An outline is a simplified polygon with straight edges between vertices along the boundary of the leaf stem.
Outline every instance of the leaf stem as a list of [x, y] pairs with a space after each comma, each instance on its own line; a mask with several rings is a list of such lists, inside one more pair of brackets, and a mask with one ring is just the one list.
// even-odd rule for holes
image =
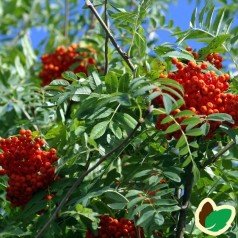
[[86, 0], [86, 4], [87, 6], [93, 13], [96, 17], [103, 28], [111, 41], [115, 48], [121, 56], [125, 61], [133, 73], [136, 71], [135, 66], [134, 66], [126, 52], [123, 51], [117, 43], [112, 34], [105, 23], [100, 16], [94, 6], [91, 2], [90, 0]]

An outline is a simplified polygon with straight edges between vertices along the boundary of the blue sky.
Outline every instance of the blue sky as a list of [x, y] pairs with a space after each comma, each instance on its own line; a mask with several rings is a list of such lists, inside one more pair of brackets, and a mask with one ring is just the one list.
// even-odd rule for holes
[[[175, 26], [179, 26], [182, 30], [186, 30], [189, 28], [189, 24], [192, 13], [195, 8], [198, 7], [198, 13], [200, 9], [201, 10], [204, 5], [205, 1], [203, 0], [199, 1], [199, 5], [196, 4], [196, 0], [192, 0], [190, 3], [188, 0], [177, 0], [177, 3], [174, 3], [170, 5], [168, 14], [166, 15], [166, 19], [169, 20], [173, 20]], [[32, 29], [31, 33], [31, 37], [34, 49], [38, 47], [37, 46], [42, 39], [47, 36], [47, 32], [43, 30], [36, 29]], [[176, 38], [170, 35], [170, 33], [166, 31], [160, 31], [158, 32], [159, 40], [159, 44], [166, 42], [174, 43], [176, 40]], [[194, 48], [200, 48], [202, 44], [197, 43], [194, 41], [188, 41], [189, 44]], [[236, 19], [232, 26], [237, 25], [238, 25], [238, 20]], [[80, 8], [84, 5], [84, 1], [79, 1], [80, 3]]]

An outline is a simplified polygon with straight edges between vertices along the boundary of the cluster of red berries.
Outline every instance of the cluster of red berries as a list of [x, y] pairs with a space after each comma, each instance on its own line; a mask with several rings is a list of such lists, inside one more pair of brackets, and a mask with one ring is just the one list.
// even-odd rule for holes
[[144, 235], [143, 228], [140, 227], [136, 228], [134, 223], [135, 222], [124, 218], [122, 218], [118, 220], [107, 215], [103, 215], [101, 216], [100, 217], [100, 221], [98, 231], [98, 235], [96, 236], [89, 230], [87, 231], [86, 236], [85, 238], [134, 238], [138, 237], [137, 234], [139, 232], [141, 238], [144, 238]]
[[[176, 58], [172, 58], [172, 62], [177, 68], [177, 72], [172, 72], [167, 75], [161, 75], [161, 78], [168, 78], [173, 79], [183, 86], [184, 90], [184, 97], [185, 105], [181, 106], [181, 110], [188, 109], [192, 111], [197, 115], [207, 115], [215, 113], [225, 113], [230, 114], [235, 122], [232, 126], [237, 128], [238, 124], [238, 95], [224, 92], [227, 91], [229, 87], [229, 83], [228, 82], [230, 78], [228, 74], [224, 74], [218, 75], [213, 71], [208, 71], [207, 69], [208, 65], [207, 62], [197, 63], [194, 61], [190, 61], [186, 64], [178, 61]], [[219, 54], [215, 53], [216, 54], [208, 54], [207, 59], [219, 69], [222, 65], [222, 58]], [[158, 129], [166, 130], [171, 123], [161, 124], [161, 122], [165, 117], [167, 115], [160, 115], [157, 120], [156, 127]], [[218, 127], [222, 123], [220, 122], [210, 121], [210, 132], [208, 137], [212, 137], [214, 132]], [[163, 106], [162, 96], [158, 96], [154, 101], [157, 106]], [[173, 136], [178, 139], [181, 135], [181, 131], [177, 131], [168, 135], [168, 140]], [[180, 112], [180, 109], [177, 109], [170, 114], [175, 115]], [[175, 118], [179, 123], [186, 117]]]
[[211, 53], [207, 55], [206, 60], [212, 64], [218, 69], [221, 69], [222, 68], [222, 64], [223, 58], [217, 53]]
[[0, 148], [2, 152], [0, 155], [0, 175], [7, 175], [9, 178], [8, 182], [7, 193], [6, 199], [10, 201], [13, 207], [19, 206], [23, 208], [29, 201], [32, 197], [33, 194], [42, 189], [48, 188], [46, 187], [53, 182], [55, 178], [55, 166], [52, 164], [58, 160], [55, 149], [51, 148], [48, 152], [41, 149], [45, 144], [44, 140], [38, 137], [32, 138], [32, 132], [29, 130], [20, 129], [20, 135], [7, 138], [8, 139], [0, 139]]
[[60, 46], [56, 48], [55, 52], [51, 54], [46, 54], [41, 57], [43, 68], [41, 72], [40, 71], [39, 76], [42, 80], [42, 84], [40, 85], [44, 86], [48, 85], [53, 80], [62, 78], [61, 74], [65, 71], [70, 70], [76, 73], [82, 72], [86, 74], [87, 73], [87, 69], [90, 64], [96, 65], [96, 62], [94, 58], [90, 57], [90, 54], [94, 53], [95, 55], [95, 50], [91, 49], [88, 49], [88, 51], [82, 52], [76, 52], [78, 51], [76, 50], [80, 48], [79, 44], [72, 43], [70, 47], [66, 48], [64, 46]]

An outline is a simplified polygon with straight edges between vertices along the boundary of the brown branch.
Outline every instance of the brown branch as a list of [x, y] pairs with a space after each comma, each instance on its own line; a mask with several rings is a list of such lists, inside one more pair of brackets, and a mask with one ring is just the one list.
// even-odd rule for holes
[[126, 52], [123, 51], [117, 43], [107, 26], [98, 13], [94, 6], [91, 2], [90, 0], [86, 0], [86, 4], [87, 6], [94, 14], [105, 31], [112, 43], [118, 52], [122, 57], [125, 61], [132, 71], [133, 72], [135, 72], [135, 67], [132, 63], [129, 57]]
[[192, 169], [193, 163], [190, 163], [187, 167], [185, 173], [185, 179], [184, 192], [182, 204], [179, 216], [179, 220], [177, 225], [176, 234], [176, 238], [183, 238], [184, 236], [184, 232], [186, 224], [186, 220], [187, 212], [189, 206], [192, 189], [194, 176], [193, 177]]
[[[105, 76], [108, 72], [108, 47], [109, 39], [108, 34], [106, 34], [105, 41], [105, 63], [104, 74]], [[108, 28], [109, 29], [108, 23], [107, 8], [107, 0], [105, 0], [104, 6], [105, 4], [105, 8], [104, 12], [105, 10], [104, 16], [105, 24]]]
[[203, 169], [208, 166], [217, 161], [218, 158], [228, 150], [234, 145], [237, 143], [234, 141], [232, 141], [229, 143], [217, 153], [212, 157], [204, 162], [200, 167], [200, 169]]
[[145, 114], [144, 118], [141, 118], [140, 119], [135, 127], [124, 141], [123, 141], [117, 146], [105, 155], [100, 158], [97, 163], [90, 168], [89, 168], [85, 171], [82, 174], [76, 181], [73, 185], [68, 191], [58, 206], [55, 211], [50, 218], [39, 232], [36, 237], [37, 238], [39, 238], [43, 236], [45, 232], [53, 221], [55, 220], [58, 215], [58, 214], [63, 207], [67, 202], [70, 197], [76, 189], [83, 181], [86, 176], [91, 172], [94, 170], [107, 159], [116, 152], [122, 148], [127, 146], [127, 144], [134, 135], [135, 133], [142, 124], [144, 121], [144, 119], [150, 113], [150, 110], [147, 110]]

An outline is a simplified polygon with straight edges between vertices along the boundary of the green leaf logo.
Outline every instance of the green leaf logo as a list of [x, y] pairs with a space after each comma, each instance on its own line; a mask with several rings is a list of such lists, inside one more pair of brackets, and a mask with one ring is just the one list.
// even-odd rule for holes
[[205, 198], [199, 205], [195, 213], [195, 223], [198, 228], [203, 232], [209, 235], [216, 236], [221, 234], [228, 230], [235, 217], [236, 213], [235, 209], [233, 206], [227, 205], [216, 206], [215, 202], [211, 199], [209, 198]]

